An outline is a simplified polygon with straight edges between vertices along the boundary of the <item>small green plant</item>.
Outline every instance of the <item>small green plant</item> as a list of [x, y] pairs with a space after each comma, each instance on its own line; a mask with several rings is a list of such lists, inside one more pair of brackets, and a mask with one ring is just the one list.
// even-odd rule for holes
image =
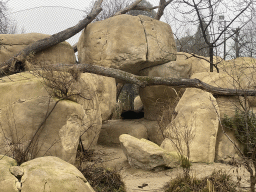
[[181, 166], [183, 170], [183, 173], [185, 178], [191, 176], [189, 174], [191, 165], [192, 165], [188, 158], [182, 155], [181, 156], [180, 160], [181, 158]]

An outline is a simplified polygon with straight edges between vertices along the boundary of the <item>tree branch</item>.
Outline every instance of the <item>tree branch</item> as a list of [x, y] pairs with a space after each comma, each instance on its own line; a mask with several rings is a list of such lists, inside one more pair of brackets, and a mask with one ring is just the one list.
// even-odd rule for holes
[[67, 64], [57, 64], [59, 65], [52, 66], [57, 70], [70, 69], [68, 70], [92, 73], [104, 76], [112, 77], [120, 80], [125, 83], [134, 84], [138, 85], [141, 87], [151, 86], [158, 85], [163, 85], [182, 88], [197, 88], [205, 91], [210, 92], [215, 95], [236, 96], [256, 96], [256, 90], [248, 90], [234, 89], [215, 87], [203, 82], [198, 79], [187, 79], [169, 78], [155, 77], [143, 76], [139, 76], [120, 70], [112, 68], [108, 68], [100, 66], [87, 64], [79, 64], [75, 65]]
[[142, 0], [138, 0], [136, 1], [129, 6], [118, 12], [113, 16], [115, 16], [127, 13], [128, 11], [133, 10], [133, 8], [137, 6]]
[[90, 13], [86, 18], [82, 20], [76, 25], [72, 27], [58, 33], [46, 38], [37, 41], [33, 43], [5, 62], [0, 64], [0, 76], [6, 75], [7, 74], [11, 74], [16, 72], [19, 71], [20, 67], [22, 66], [24, 67], [26, 59], [31, 53], [34, 54], [46, 49], [66, 40], [82, 30], [90, 23], [92, 22], [97, 15], [101, 12], [102, 8], [101, 9], [101, 4], [103, 0], [99, 0], [97, 1], [96, 1], [91, 12]]
[[159, 8], [159, 6], [155, 6], [150, 8], [148, 7], [137, 5], [131, 10], [140, 10], [149, 12], [155, 9]]
[[160, 19], [162, 16], [164, 12], [165, 7], [170, 4], [173, 0], [170, 0], [166, 2], [166, 0], [160, 0], [159, 5], [158, 11], [154, 19], [159, 20], [160, 20]]

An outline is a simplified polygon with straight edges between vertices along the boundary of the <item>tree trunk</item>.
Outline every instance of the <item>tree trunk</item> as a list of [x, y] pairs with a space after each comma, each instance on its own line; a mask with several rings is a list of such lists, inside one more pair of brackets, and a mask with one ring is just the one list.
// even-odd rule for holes
[[159, 5], [158, 11], [154, 19], [159, 20], [160, 20], [160, 19], [164, 13], [164, 10], [166, 6], [170, 4], [173, 0], [168, 0], [166, 3], [166, 0], [160, 0]]
[[214, 45], [210, 44], [209, 49], [210, 63], [210, 72], [213, 72], [213, 65], [214, 67], [213, 60], [213, 46]]

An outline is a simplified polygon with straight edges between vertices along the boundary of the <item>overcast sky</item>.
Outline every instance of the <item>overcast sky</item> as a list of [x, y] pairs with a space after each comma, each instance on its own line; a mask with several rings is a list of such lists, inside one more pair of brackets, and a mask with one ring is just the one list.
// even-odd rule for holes
[[[26, 33], [35, 32], [49, 34], [53, 34], [70, 27], [76, 25], [85, 15], [83, 10], [90, 5], [91, 0], [8, 0], [7, 5], [9, 9], [10, 15], [14, 20], [16, 20], [19, 28], [24, 27]], [[69, 39], [68, 42], [73, 45], [78, 41], [80, 34], [77, 35]], [[147, 0], [154, 6], [158, 5], [159, 0]]]

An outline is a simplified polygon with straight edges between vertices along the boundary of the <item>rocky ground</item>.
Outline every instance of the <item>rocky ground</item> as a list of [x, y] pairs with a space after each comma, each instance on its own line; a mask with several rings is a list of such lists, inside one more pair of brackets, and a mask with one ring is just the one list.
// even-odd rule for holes
[[[167, 183], [182, 173], [182, 168], [168, 169], [157, 172], [147, 171], [137, 169], [130, 167], [126, 158], [122, 150], [119, 145], [106, 146], [101, 145], [97, 145], [93, 154], [93, 159], [98, 162], [103, 166], [107, 168], [117, 169], [120, 173], [123, 180], [125, 184], [127, 192], [141, 192], [145, 191], [156, 192], [163, 192]], [[240, 190], [244, 191], [248, 190], [249, 184], [249, 175], [247, 171], [243, 167], [235, 165], [231, 165], [220, 163], [207, 164], [203, 163], [193, 163], [191, 169], [191, 173], [194, 177], [201, 178], [210, 175], [215, 169], [216, 171], [221, 170], [226, 171], [226, 173], [230, 174], [233, 181], [238, 182], [241, 177], [240, 186]]]

